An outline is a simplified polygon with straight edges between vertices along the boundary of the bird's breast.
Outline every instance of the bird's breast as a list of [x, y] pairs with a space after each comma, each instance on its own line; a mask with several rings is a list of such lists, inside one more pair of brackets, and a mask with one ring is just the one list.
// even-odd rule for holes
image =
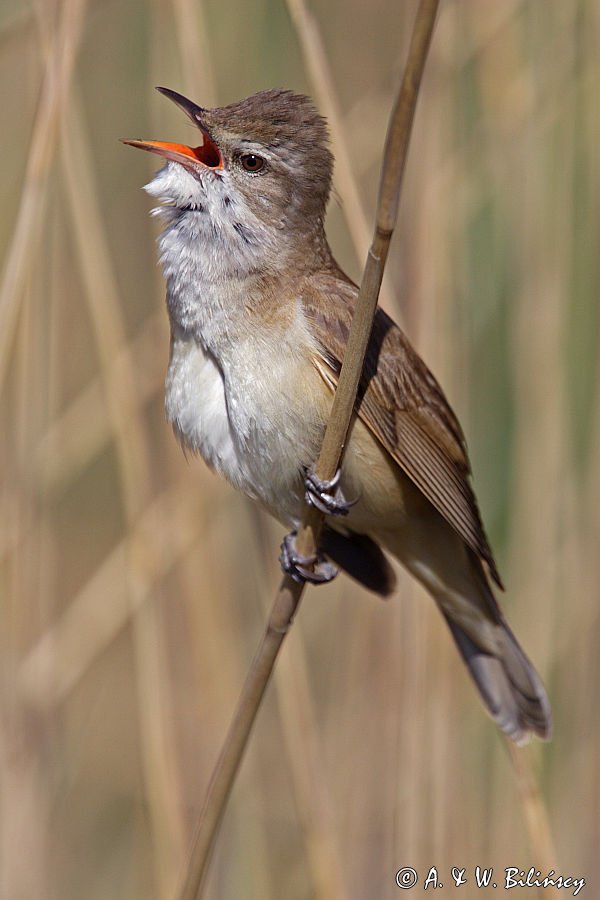
[[300, 514], [303, 493], [302, 466], [311, 464], [317, 455], [331, 401], [330, 393], [313, 365], [307, 348], [291, 339], [266, 333], [263, 342], [253, 338], [239, 341], [217, 356], [187, 334], [174, 335], [166, 384], [166, 414], [185, 446], [200, 454], [209, 466], [227, 478], [233, 486], [261, 503], [286, 524], [295, 523]]
[[175, 338], [172, 345], [169, 367], [166, 380], [165, 405], [167, 417], [181, 441], [188, 448], [200, 454], [211, 467], [221, 472], [233, 472], [239, 467], [236, 444], [228, 416], [222, 373], [213, 358], [192, 340], [183, 340]]

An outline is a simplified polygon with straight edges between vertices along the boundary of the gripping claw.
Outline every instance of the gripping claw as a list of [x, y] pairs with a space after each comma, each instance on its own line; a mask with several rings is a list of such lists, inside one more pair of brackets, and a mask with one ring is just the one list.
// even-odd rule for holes
[[316, 585], [331, 582], [338, 572], [337, 567], [320, 554], [316, 554], [307, 557], [298, 553], [295, 544], [297, 532], [293, 531], [284, 537], [279, 558], [283, 571], [288, 574], [299, 583], [308, 583]]
[[321, 480], [315, 473], [312, 468], [303, 467], [305, 482], [305, 500], [325, 514], [335, 516], [346, 516], [357, 500], [346, 501], [339, 486], [341, 475], [341, 469], [338, 469], [333, 478], [329, 480]]

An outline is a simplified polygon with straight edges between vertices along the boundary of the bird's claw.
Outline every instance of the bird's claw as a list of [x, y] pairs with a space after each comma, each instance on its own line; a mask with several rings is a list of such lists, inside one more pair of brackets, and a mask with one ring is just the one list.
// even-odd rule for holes
[[337, 567], [323, 556], [317, 553], [310, 556], [303, 556], [296, 550], [295, 541], [297, 532], [293, 531], [285, 536], [281, 545], [281, 552], [279, 558], [283, 571], [299, 583], [308, 583], [316, 585], [332, 581], [338, 573]]
[[317, 476], [313, 469], [308, 467], [304, 467], [305, 501], [327, 515], [340, 516], [346, 516], [357, 500], [346, 500], [339, 486], [341, 475], [341, 469], [337, 470], [333, 478], [329, 480], [321, 479]]

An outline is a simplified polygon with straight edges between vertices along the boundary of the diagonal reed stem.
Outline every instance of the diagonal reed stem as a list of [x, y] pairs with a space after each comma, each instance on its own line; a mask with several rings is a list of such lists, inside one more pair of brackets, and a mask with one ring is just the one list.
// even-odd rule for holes
[[[432, 35], [439, 0], [421, 0], [415, 22], [405, 70], [397, 101], [392, 113], [388, 130], [376, 217], [376, 227], [362, 280], [340, 377], [316, 470], [319, 477], [327, 479], [333, 476], [341, 460], [348, 432], [390, 242], [396, 222], [403, 175], [419, 88]], [[204, 884], [211, 852], [238, 769], [279, 651], [297, 610], [304, 588], [287, 575], [283, 578], [271, 610], [265, 633], [250, 668], [231, 724], [211, 779], [193, 842], [189, 866], [179, 900], [197, 900]], [[296, 542], [299, 552], [308, 556], [313, 553], [318, 543], [323, 517], [313, 506], [307, 510]]]

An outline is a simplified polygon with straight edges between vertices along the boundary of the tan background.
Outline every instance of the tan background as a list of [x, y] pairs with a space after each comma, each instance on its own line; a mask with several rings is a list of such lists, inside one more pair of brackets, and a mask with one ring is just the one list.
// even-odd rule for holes
[[[232, 101], [264, 87], [283, 86], [310, 92], [324, 112], [339, 114], [333, 145], [339, 162], [328, 230], [338, 259], [358, 278], [371, 223], [385, 129], [414, 14], [413, 2], [314, 0], [314, 31], [306, 31], [298, 2], [63, 0], [59, 3], [6, 0], [0, 8], [0, 107], [1, 111], [0, 460], [0, 897], [65, 899], [172, 898], [199, 803], [278, 580], [276, 560], [280, 531], [195, 460], [186, 461], [162, 417], [162, 384], [169, 348], [149, 200], [140, 189], [158, 162], [117, 143], [120, 136], [194, 141], [190, 125], [152, 86], [167, 84], [205, 105]], [[384, 604], [342, 579], [307, 595], [261, 714], [226, 816], [207, 897], [381, 899], [400, 896], [393, 877], [400, 866], [437, 867], [451, 894], [450, 866], [547, 867], [589, 880], [583, 896], [599, 895], [600, 792], [598, 686], [600, 547], [600, 417], [598, 363], [600, 6], [592, 0], [443, 0], [420, 102], [384, 299], [442, 381], [467, 431], [483, 514], [509, 590], [504, 602], [510, 619], [547, 683], [555, 712], [555, 738], [521, 755], [539, 782], [550, 829], [526, 827], [526, 805], [501, 738], [485, 715], [431, 601], [405, 578], [395, 599]], [[484, 896], [469, 883], [456, 896]], [[364, 220], [352, 200], [356, 183]]]

